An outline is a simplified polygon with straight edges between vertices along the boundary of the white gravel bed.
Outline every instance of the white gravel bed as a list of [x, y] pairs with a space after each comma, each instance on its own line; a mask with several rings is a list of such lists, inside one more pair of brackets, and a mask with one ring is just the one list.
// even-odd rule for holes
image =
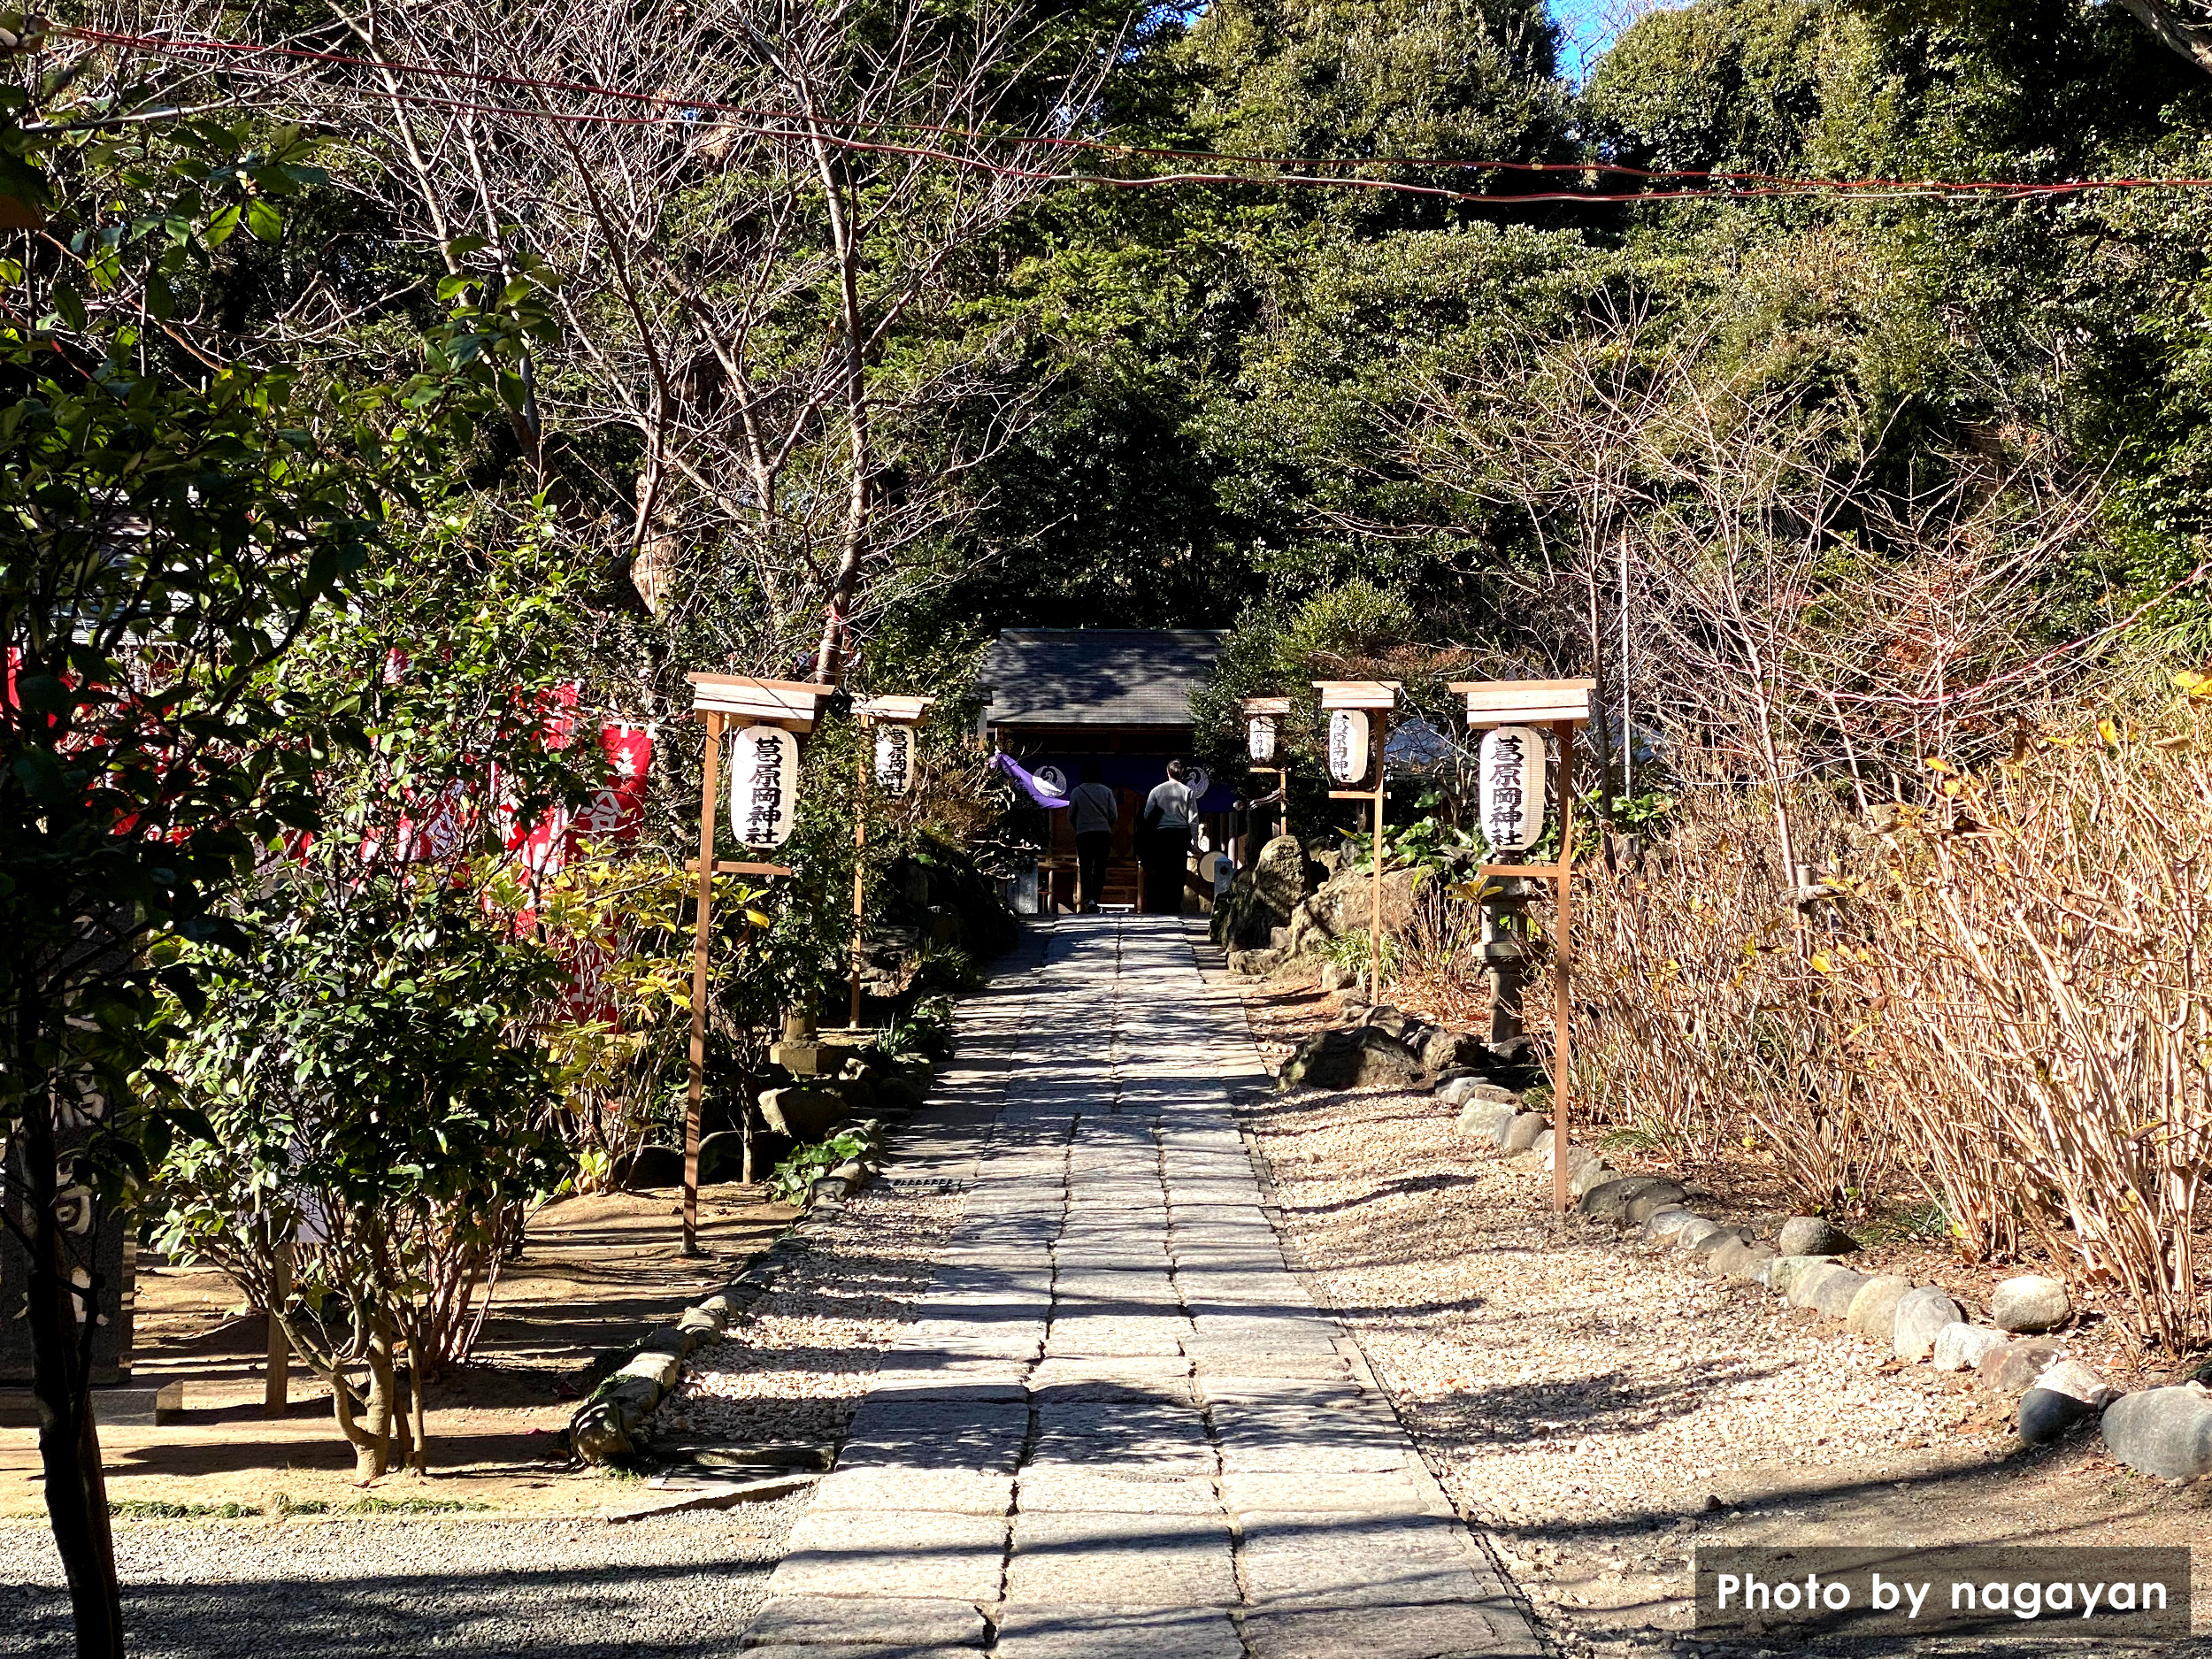
[[[1710, 1648], [1686, 1632], [1690, 1556], [1697, 1544], [1983, 1542], [2007, 1537], [2072, 1542], [2135, 1542], [2126, 1516], [2057, 1464], [2079, 1452], [2014, 1455], [2016, 1444], [1988, 1402], [1759, 1290], [1715, 1281], [1608, 1228], [1549, 1216], [1549, 1176], [1511, 1165], [1450, 1133], [1454, 1114], [1425, 1094], [1373, 1091], [1285, 1095], [1255, 1104], [1247, 1118], [1269, 1160], [1288, 1234], [1315, 1286], [1348, 1325], [1462, 1511], [1489, 1530], [1564, 1654], [1685, 1652]], [[2084, 1500], [2049, 1505], [2053, 1482]]]
[[[136, 1659], [222, 1659], [312, 1654], [319, 1659], [442, 1654], [608, 1659], [641, 1653], [734, 1656], [806, 1493], [777, 1502], [613, 1525], [598, 1519], [302, 1518], [250, 1523], [119, 1524], [117, 1536], [130, 1651]], [[873, 1189], [854, 1195], [726, 1340], [702, 1351], [651, 1426], [663, 1432], [731, 1443], [834, 1440], [864, 1393], [964, 1210], [960, 1196]], [[0, 1655], [67, 1655], [74, 1647], [58, 1563], [43, 1525], [0, 1524]]]
[[878, 1186], [848, 1199], [833, 1224], [812, 1236], [805, 1254], [783, 1271], [772, 1292], [755, 1304], [749, 1319], [692, 1356], [682, 1380], [648, 1425], [647, 1433], [746, 1444], [771, 1441], [827, 1441], [837, 1438], [878, 1370], [880, 1356], [928, 1282], [946, 1237], [961, 1218], [965, 1202], [958, 1194], [900, 1192]]
[[[135, 1659], [244, 1659], [248, 1655], [317, 1655], [318, 1659], [365, 1659], [369, 1655], [534, 1654], [597, 1659], [642, 1653], [735, 1655], [803, 1496], [775, 1503], [612, 1526], [598, 1519], [293, 1521], [251, 1524], [119, 1524], [117, 1545], [129, 1650]], [[63, 1655], [75, 1651], [58, 1561], [42, 1525], [0, 1525], [0, 1653]]]
[[1876, 1349], [1762, 1293], [1701, 1278], [1686, 1264], [1650, 1256], [1609, 1228], [1558, 1224], [1543, 1211], [1548, 1178], [1511, 1167], [1450, 1136], [1451, 1114], [1425, 1095], [1363, 1093], [1271, 1108], [1261, 1121], [1265, 1147], [1302, 1256], [1432, 1441], [1461, 1475], [1469, 1512], [1485, 1522], [1589, 1520], [1634, 1511], [1701, 1509], [1709, 1494], [1732, 1499], [1731, 1473], [1783, 1457], [1801, 1467], [1835, 1467], [1948, 1434], [1960, 1409]]

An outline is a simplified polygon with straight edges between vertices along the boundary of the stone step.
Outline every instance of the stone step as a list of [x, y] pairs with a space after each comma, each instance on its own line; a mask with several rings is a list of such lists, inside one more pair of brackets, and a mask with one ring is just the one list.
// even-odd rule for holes
[[748, 1503], [772, 1502], [815, 1484], [819, 1475], [794, 1473], [774, 1478], [746, 1481], [721, 1481], [657, 1479], [649, 1484], [654, 1497], [604, 1509], [602, 1516], [609, 1525], [619, 1525], [663, 1516], [733, 1508]]
[[[95, 1386], [91, 1392], [96, 1424], [105, 1426], [151, 1426], [173, 1421], [183, 1409], [184, 1380], [176, 1379], [163, 1383], [124, 1384]], [[35, 1396], [27, 1386], [0, 1386], [0, 1427], [37, 1427], [40, 1420]]]

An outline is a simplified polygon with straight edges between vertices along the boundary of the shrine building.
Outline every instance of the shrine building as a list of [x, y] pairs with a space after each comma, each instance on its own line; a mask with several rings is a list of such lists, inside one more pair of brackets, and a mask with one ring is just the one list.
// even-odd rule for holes
[[[979, 680], [989, 700], [983, 719], [988, 741], [1060, 796], [1082, 780], [1085, 764], [1094, 762], [1118, 799], [1119, 811], [1102, 902], [1110, 906], [1141, 903], [1136, 833], [1145, 798], [1164, 778], [1167, 760], [1193, 757], [1192, 695], [1213, 669], [1225, 634], [1208, 630], [1018, 629], [1002, 632], [987, 654]], [[1075, 908], [1077, 864], [1071, 813], [1051, 811], [1048, 848], [1039, 862], [1037, 901], [1041, 910]], [[1207, 780], [1198, 803], [1202, 840], [1217, 848], [1234, 798], [1233, 780]], [[1211, 893], [1198, 874], [1199, 859], [1187, 879], [1194, 895]]]

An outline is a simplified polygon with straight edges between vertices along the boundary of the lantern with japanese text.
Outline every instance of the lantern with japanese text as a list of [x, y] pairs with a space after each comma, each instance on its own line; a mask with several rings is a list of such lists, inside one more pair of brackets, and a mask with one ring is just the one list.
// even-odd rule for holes
[[[781, 864], [719, 859], [715, 856], [720, 818], [718, 787], [728, 738], [728, 810], [732, 836], [749, 848], [782, 846], [795, 828], [800, 748], [796, 733], [812, 731], [834, 687], [827, 684], [695, 672], [687, 676], [693, 687], [693, 712], [703, 718], [706, 730], [701, 772], [701, 816], [697, 860], [689, 865], [696, 876], [688, 1078], [685, 1116], [682, 1222], [684, 1255], [697, 1256], [697, 1208], [706, 1046], [706, 1012], [710, 997], [709, 953], [717, 876], [789, 877], [793, 868]], [[753, 1180], [755, 1146], [750, 1115], [741, 1114], [741, 1179]]]
[[779, 847], [791, 835], [795, 820], [799, 750], [796, 737], [783, 727], [758, 725], [741, 729], [735, 737], [731, 763], [730, 811], [733, 833], [738, 841], [750, 847]]
[[871, 754], [874, 783], [887, 795], [903, 797], [914, 786], [918, 753], [918, 724], [932, 699], [910, 695], [855, 697], [852, 709], [862, 723], [864, 736], [872, 730], [873, 738]]
[[1481, 741], [1479, 760], [1479, 812], [1481, 829], [1492, 850], [1502, 855], [1524, 852], [1541, 839], [1546, 816], [1547, 753], [1543, 733], [1530, 726], [1502, 726], [1488, 731]]
[[1275, 789], [1251, 804], [1261, 810], [1271, 805], [1280, 813], [1279, 834], [1291, 833], [1288, 802], [1289, 756], [1281, 750], [1282, 721], [1293, 713], [1293, 704], [1287, 697], [1247, 697], [1242, 700], [1241, 711], [1247, 721], [1248, 764], [1252, 772], [1273, 772], [1277, 780]]
[[933, 699], [920, 695], [888, 695], [853, 698], [852, 709], [860, 724], [861, 750], [858, 760], [854, 818], [853, 918], [849, 973], [849, 1027], [857, 1031], [863, 1013], [863, 982], [865, 965], [865, 909], [867, 878], [868, 785], [871, 760], [874, 784], [889, 796], [902, 797], [913, 788], [918, 757], [918, 724]]
[[874, 745], [874, 773], [877, 785], [892, 796], [904, 796], [912, 787], [915, 732], [913, 726], [899, 724], [887, 724], [877, 728]]
[[1371, 729], [1370, 717], [1365, 710], [1340, 708], [1331, 710], [1328, 729], [1328, 768], [1331, 780], [1344, 785], [1358, 784], [1366, 777], [1371, 764]]
[[[1369, 915], [1379, 921], [1383, 915], [1382, 889], [1386, 773], [1384, 763], [1393, 714], [1399, 705], [1400, 682], [1378, 680], [1331, 680], [1313, 682], [1327, 717], [1326, 763], [1330, 779], [1340, 787], [1330, 792], [1333, 799], [1359, 799], [1371, 809], [1373, 856]], [[1369, 995], [1379, 1002], [1381, 995], [1382, 927], [1369, 926]]]
[[[1526, 937], [1525, 880], [1532, 878], [1555, 883], [1555, 901], [1549, 928], [1553, 988], [1551, 1086], [1553, 1204], [1563, 1211], [1572, 1202], [1572, 1161], [1566, 1154], [1573, 1137], [1573, 867], [1576, 846], [1574, 778], [1576, 730], [1591, 720], [1594, 679], [1455, 682], [1449, 688], [1465, 696], [1468, 730], [1484, 732], [1478, 757], [1479, 823], [1492, 851], [1481, 868], [1484, 942], [1492, 973], [1492, 1046], [1519, 1040], [1524, 979], [1520, 941]], [[1558, 850], [1552, 864], [1532, 865], [1520, 861], [1544, 833], [1550, 762], [1545, 727], [1557, 748]], [[1511, 878], [1493, 886], [1491, 875]]]

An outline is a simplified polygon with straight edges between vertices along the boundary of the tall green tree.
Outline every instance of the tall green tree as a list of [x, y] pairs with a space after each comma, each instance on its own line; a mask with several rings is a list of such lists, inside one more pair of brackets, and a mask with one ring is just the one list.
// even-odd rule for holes
[[[1225, 0], [1209, 8], [1178, 50], [1198, 91], [1187, 119], [1217, 149], [1271, 156], [1369, 163], [1357, 176], [1406, 184], [1511, 196], [1523, 187], [1514, 175], [1405, 163], [1433, 157], [1508, 163], [1571, 159], [1571, 102], [1557, 73], [1559, 34], [1543, 5], [1522, 0]], [[1409, 192], [1315, 191], [1310, 203], [1362, 233], [1463, 221], [1466, 206]]]
[[[157, 979], [148, 949], [164, 934], [230, 935], [218, 900], [279, 835], [311, 823], [311, 776], [320, 740], [266, 695], [261, 673], [364, 558], [383, 511], [352, 430], [309, 406], [291, 376], [219, 370], [197, 387], [138, 372], [124, 351], [93, 359], [12, 323], [0, 327], [0, 355], [12, 398], [0, 411], [0, 607], [9, 652], [11, 694], [0, 711], [8, 763], [0, 775], [0, 928], [12, 942], [0, 963], [5, 1036], [6, 1228], [26, 1255], [47, 1504], [68, 1576], [83, 1654], [119, 1652], [120, 1632], [88, 1372], [91, 1316], [102, 1301], [93, 1247], [102, 1233], [127, 1225], [132, 1194], [177, 1120], [133, 1101], [127, 1079], [145, 1056]], [[179, 996], [195, 995], [188, 976], [171, 977]]]
[[81, 1654], [120, 1653], [121, 1623], [90, 1386], [91, 1342], [103, 1297], [97, 1240], [126, 1226], [149, 1166], [196, 1117], [134, 1095], [129, 1079], [151, 1055], [157, 997], [198, 998], [189, 966], [156, 962], [164, 941], [240, 941], [223, 898], [272, 847], [314, 822], [314, 772], [340, 723], [272, 689], [265, 671], [367, 561], [417, 462], [416, 438], [445, 417], [444, 386], [425, 380], [397, 398], [301, 374], [272, 353], [257, 366], [234, 366], [204, 336], [195, 304], [235, 236], [269, 242], [283, 234], [281, 204], [319, 178], [298, 134], [177, 113], [176, 88], [120, 79], [92, 55], [47, 53], [35, 28], [6, 18], [7, 82], [0, 87], [0, 193], [19, 227], [1, 259], [0, 618], [8, 677], [0, 710], [0, 1024], [4, 1229], [25, 1265], [46, 1502], [69, 1586]]

